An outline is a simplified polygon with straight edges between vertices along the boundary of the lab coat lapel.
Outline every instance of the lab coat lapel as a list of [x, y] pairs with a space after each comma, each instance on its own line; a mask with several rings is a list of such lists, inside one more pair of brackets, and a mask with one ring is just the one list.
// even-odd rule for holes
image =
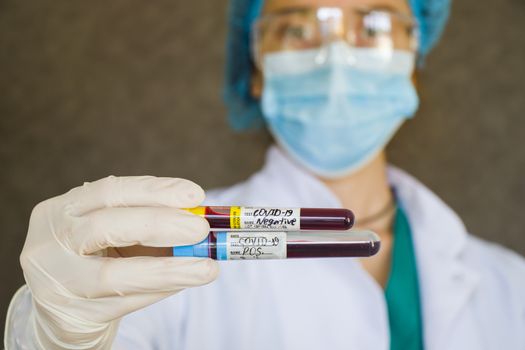
[[[461, 259], [461, 255], [467, 245], [467, 235], [464, 225], [454, 212], [450, 209], [436, 196], [416, 180], [398, 169], [389, 168], [389, 178], [407, 215], [413, 236], [417, 262], [422, 306], [425, 348], [429, 350], [438, 349], [452, 349], [449, 345], [451, 333], [454, 329], [455, 322], [465, 307], [479, 282], [479, 276], [477, 272], [463, 263]], [[464, 348], [474, 348], [470, 345], [463, 344]], [[475, 329], [467, 334], [476, 334]], [[474, 341], [468, 337], [464, 341]]]
[[[323, 265], [323, 271], [328, 274], [335, 274], [343, 281], [358, 287], [354, 288], [344, 297], [346, 306], [354, 316], [353, 324], [348, 324], [349, 329], [347, 334], [352, 343], [348, 348], [361, 349], [385, 350], [389, 348], [389, 338], [388, 315], [383, 290], [362, 268], [357, 259], [322, 259], [315, 262], [316, 265]], [[279, 204], [285, 206], [320, 207], [341, 207], [340, 201], [330, 189], [317, 178], [302, 168], [276, 147], [271, 147], [268, 153], [266, 164], [260, 174], [262, 182], [267, 183], [271, 182], [275, 190], [279, 191]], [[328, 291], [317, 293], [319, 295], [336, 293]], [[264, 196], [258, 196], [263, 202], [269, 199]]]

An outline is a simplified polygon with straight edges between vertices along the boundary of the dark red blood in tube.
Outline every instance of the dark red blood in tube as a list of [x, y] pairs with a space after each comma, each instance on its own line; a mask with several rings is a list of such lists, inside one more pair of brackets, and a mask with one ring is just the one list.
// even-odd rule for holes
[[224, 206], [216, 206], [212, 207], [208, 206], [205, 209], [205, 217], [210, 224], [210, 228], [215, 229], [230, 229], [230, 207]]
[[348, 230], [354, 225], [354, 215], [350, 210], [346, 209], [318, 208], [301, 208], [300, 213], [301, 220], [300, 225], [300, 230]]
[[374, 242], [367, 242], [331, 243], [333, 244], [325, 243], [299, 242], [287, 242], [287, 258], [317, 258], [340, 257], [368, 257], [376, 254], [380, 248], [380, 241]]

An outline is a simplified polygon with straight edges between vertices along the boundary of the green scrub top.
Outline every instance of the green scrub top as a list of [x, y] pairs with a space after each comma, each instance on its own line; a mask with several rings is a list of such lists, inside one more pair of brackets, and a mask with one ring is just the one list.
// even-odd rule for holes
[[385, 290], [385, 294], [388, 311], [391, 341], [390, 350], [410, 350], [423, 349], [423, 339], [421, 310], [417, 269], [415, 254], [410, 227], [407, 218], [402, 209], [398, 207], [395, 217], [393, 231], [393, 243], [390, 276]]

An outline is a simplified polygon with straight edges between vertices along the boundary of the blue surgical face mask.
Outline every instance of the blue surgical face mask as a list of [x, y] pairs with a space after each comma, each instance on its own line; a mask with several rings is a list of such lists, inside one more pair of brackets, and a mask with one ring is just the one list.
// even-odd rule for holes
[[335, 42], [322, 49], [282, 52], [268, 54], [263, 57], [264, 85], [262, 97], [262, 110], [270, 130], [278, 142], [293, 158], [316, 174], [325, 177], [340, 177], [354, 172], [375, 157], [385, 146], [404, 121], [415, 113], [418, 105], [418, 98], [411, 80], [415, 57], [412, 52], [392, 50], [387, 56], [377, 49], [352, 48], [343, 42]]

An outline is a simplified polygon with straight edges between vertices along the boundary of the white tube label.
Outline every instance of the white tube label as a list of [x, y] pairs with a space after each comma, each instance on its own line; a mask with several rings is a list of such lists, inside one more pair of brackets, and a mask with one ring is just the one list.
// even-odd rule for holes
[[226, 241], [227, 257], [228, 260], [277, 259], [284, 259], [287, 257], [286, 244], [286, 232], [240, 232], [232, 231], [227, 233]]
[[282, 230], [300, 230], [300, 208], [281, 208], [259, 207], [240, 207], [240, 213], [239, 228], [253, 230], [259, 229]]

